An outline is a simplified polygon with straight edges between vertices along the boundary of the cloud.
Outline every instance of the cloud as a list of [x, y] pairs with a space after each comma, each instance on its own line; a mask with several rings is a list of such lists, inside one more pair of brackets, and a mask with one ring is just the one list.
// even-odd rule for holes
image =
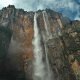
[[13, 0], [0, 0], [0, 9], [3, 7], [10, 5], [8, 4], [13, 4]]
[[79, 20], [80, 22], [80, 14], [79, 9], [75, 17], [74, 16], [74, 20]]
[[78, 16], [77, 16], [73, 19], [75, 20], [79, 20], [80, 22], [80, 17]]
[[[61, 11], [62, 12], [64, 17], [68, 17], [68, 13], [69, 15], [71, 13], [75, 13], [76, 11], [77, 14], [74, 14], [74, 17], [73, 16], [73, 14], [70, 15], [72, 16], [69, 16], [69, 18], [73, 20], [76, 15], [78, 17], [77, 19], [79, 19], [78, 15], [79, 12], [78, 11], [80, 7], [79, 8], [80, 4], [79, 5], [80, 1], [78, 0], [74, 1], [76, 0], [7, 0], [7, 2], [4, 1], [6, 0], [1, 0], [0, 1], [1, 2], [2, 1], [2, 3], [0, 3], [0, 6], [1, 4], [0, 10], [4, 5], [4, 7], [8, 5], [8, 4], [12, 4], [15, 5], [16, 8], [21, 8], [25, 10], [26, 11], [36, 11], [40, 9], [42, 10], [43, 9], [50, 8], [54, 11]], [[67, 14], [64, 14], [65, 13]]]
[[[32, 11], [36, 11], [40, 9], [42, 10], [43, 9], [50, 8], [55, 11], [61, 11], [62, 12], [64, 17], [69, 17], [70, 19], [74, 19], [75, 15], [77, 16], [78, 15], [74, 14], [74, 17], [73, 17], [73, 13], [75, 13], [75, 12], [78, 13], [79, 7], [80, 9], [79, 4], [75, 3], [75, 1], [71, 0], [24, 0], [22, 1], [20, 0], [21, 1], [21, 5], [17, 6], [19, 5], [14, 5], [17, 7], [21, 7], [25, 9], [23, 10]], [[77, 19], [79, 20], [79, 16]], [[72, 14], [70, 14], [71, 12]], [[65, 13], [65, 14], [64, 15], [64, 13]], [[76, 18], [75, 17], [75, 19], [76, 19]], [[19, 0], [18, 0], [18, 1], [19, 1]]]

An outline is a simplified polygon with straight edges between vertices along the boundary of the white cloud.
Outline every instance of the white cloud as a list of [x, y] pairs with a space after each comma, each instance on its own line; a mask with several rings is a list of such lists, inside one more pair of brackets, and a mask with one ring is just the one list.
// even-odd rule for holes
[[0, 5], [5, 6], [3, 7], [10, 5], [8, 4], [13, 4], [13, 0], [0, 0]]
[[[50, 8], [56, 11], [65, 10], [62, 12], [67, 13], [63, 15], [65, 16], [68, 16], [67, 11], [76, 12], [75, 11], [78, 13], [80, 12], [78, 12], [79, 8], [79, 4], [76, 3], [72, 0], [0, 0], [0, 9], [3, 7], [8, 6], [8, 4], [12, 4], [15, 5], [16, 8], [22, 8], [27, 11], [37, 11], [39, 9], [43, 10], [42, 9]], [[2, 1], [2, 2], [1, 3], [1, 1]], [[6, 2], [5, 3], [5, 1], [6, 1]], [[78, 2], [79, 2], [79, 1], [78, 0]], [[69, 13], [70, 12], [68, 12], [68, 13]], [[77, 15], [76, 14], [76, 16], [77, 16]]]
[[73, 19], [75, 20], [79, 20], [80, 22], [80, 17], [78, 16], [77, 16]]
[[80, 14], [79, 9], [74, 19], [75, 20], [79, 20], [80, 22]]
[[37, 10], [42, 9], [40, 10], [44, 9], [43, 5], [39, 5], [37, 9]]

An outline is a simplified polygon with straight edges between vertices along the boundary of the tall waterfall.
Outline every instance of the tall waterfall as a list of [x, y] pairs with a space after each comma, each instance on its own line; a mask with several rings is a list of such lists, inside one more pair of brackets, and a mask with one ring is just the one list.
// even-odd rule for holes
[[44, 64], [42, 60], [43, 55], [43, 51], [41, 43], [41, 35], [39, 33], [39, 29], [37, 23], [37, 19], [38, 15], [39, 14], [35, 13], [34, 18], [34, 38], [33, 42], [34, 48], [34, 55], [35, 59], [33, 63], [34, 63], [34, 70], [33, 79], [36, 80], [45, 80], [45, 76], [46, 74], [44, 67], [45, 68]]
[[49, 37], [45, 39], [49, 40], [47, 39], [52, 39], [52, 34], [50, 28], [50, 24], [48, 20], [48, 16], [46, 12], [46, 11], [41, 12], [43, 13], [43, 18], [45, 26], [46, 32], [46, 36]]
[[52, 35], [49, 22], [47, 13], [46, 12], [46, 11], [41, 12], [43, 13], [43, 18], [45, 26], [46, 31], [46, 35], [44, 34], [42, 34], [44, 43], [45, 50], [46, 56], [46, 63], [47, 71], [47, 75], [49, 79], [47, 80], [52, 80], [52, 72], [49, 65], [48, 54], [47, 41], [50, 39], [52, 39]]
[[[40, 15], [37, 13], [35, 13], [34, 18], [34, 38], [32, 44], [33, 42], [34, 48], [34, 56], [35, 60], [33, 62], [33, 70], [34, 68], [33, 75], [33, 80], [52, 80], [51, 77], [51, 73], [49, 65], [49, 62], [47, 56], [47, 49], [46, 45], [45, 43], [45, 48], [44, 48], [46, 51], [46, 52], [44, 52], [42, 47], [41, 40], [41, 33], [40, 35], [39, 30], [37, 22], [37, 17]], [[46, 53], [46, 57], [45, 55], [46, 59], [45, 57], [46, 61], [47, 62], [43, 62], [43, 57], [45, 53]]]

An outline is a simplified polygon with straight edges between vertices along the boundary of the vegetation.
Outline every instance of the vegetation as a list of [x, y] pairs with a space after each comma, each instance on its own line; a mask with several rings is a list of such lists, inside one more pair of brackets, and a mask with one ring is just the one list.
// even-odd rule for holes
[[[70, 54], [73, 54], [75, 52], [75, 54], [80, 46], [80, 45], [75, 42], [75, 39], [76, 37], [73, 37], [66, 31], [63, 32], [62, 36], [65, 43], [65, 46], [66, 46], [66, 50], [69, 51], [66, 53], [66, 55], [70, 55]], [[69, 25], [68, 26], [66, 26], [67, 31], [70, 28], [74, 31], [78, 33], [77, 36], [79, 38], [79, 41], [80, 41], [80, 27], [79, 26], [73, 27]], [[69, 45], [68, 45], [69, 44]], [[67, 45], [68, 45], [68, 46]]]
[[80, 33], [80, 26], [76, 26], [75, 29], [76, 32]]
[[0, 27], [0, 56], [4, 56], [6, 53], [8, 48], [8, 44], [10, 40], [12, 33], [10, 29], [8, 28]]
[[76, 77], [76, 80], [80, 80], [80, 69], [78, 68], [74, 68], [74, 72]]
[[6, 27], [6, 28], [2, 26], [0, 26], [0, 31], [5, 33], [6, 34], [10, 36], [12, 35], [12, 33], [11, 29], [10, 29]]
[[70, 25], [66, 26], [67, 29], [72, 28], [72, 27], [73, 26]]
[[60, 41], [59, 38], [55, 37], [57, 38], [54, 38], [54, 41], [57, 45]]
[[65, 32], [63, 32], [62, 37], [68, 38], [69, 37], [69, 33]]

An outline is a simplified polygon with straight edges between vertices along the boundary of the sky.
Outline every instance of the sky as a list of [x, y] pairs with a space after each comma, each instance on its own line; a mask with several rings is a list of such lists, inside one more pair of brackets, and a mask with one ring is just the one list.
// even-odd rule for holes
[[23, 10], [28, 11], [36, 11], [40, 9], [41, 10], [48, 8], [49, 8], [56, 12], [60, 12], [58, 11], [62, 12], [63, 17], [67, 17], [71, 20], [80, 20], [80, 0], [0, 0], [0, 11], [3, 7], [7, 7], [10, 3], [10, 5], [15, 5], [15, 8], [25, 9]]

